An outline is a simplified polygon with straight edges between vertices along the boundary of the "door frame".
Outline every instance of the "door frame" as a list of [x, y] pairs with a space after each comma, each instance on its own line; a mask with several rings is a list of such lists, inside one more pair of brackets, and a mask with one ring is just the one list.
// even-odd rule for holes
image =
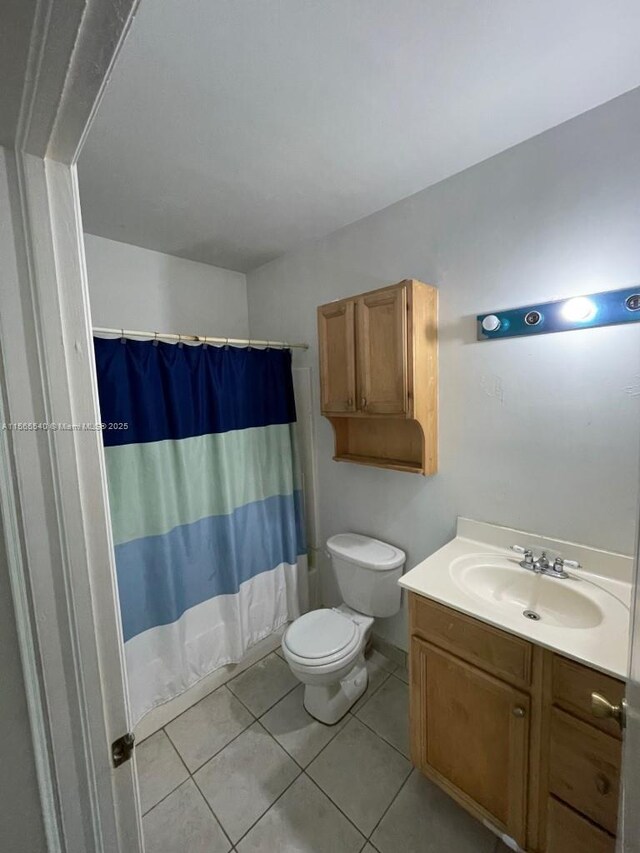
[[620, 853], [637, 853], [640, 836], [640, 764], [638, 760], [640, 753], [640, 506], [637, 517], [635, 557], [632, 581], [632, 595], [630, 619], [630, 642], [628, 676], [626, 690], [627, 709], [626, 714], [626, 726], [623, 738], [623, 757], [621, 782], [622, 792], [619, 816], [619, 828], [616, 849]]
[[[110, 743], [129, 729], [129, 714], [101, 434], [100, 430], [5, 430], [0, 431], [0, 510], [48, 850], [63, 853], [136, 853], [143, 850], [135, 761], [113, 769]], [[0, 195], [6, 203], [5, 225], [0, 230], [0, 255], [3, 259], [2, 310], [0, 317], [0, 413], [3, 424], [97, 424], [99, 416], [76, 161], [114, 64], [130, 26], [138, 0], [41, 0], [34, 4], [26, 72], [15, 84], [20, 111], [12, 147], [0, 149]], [[11, 32], [12, 22], [6, 9], [1, 23]]]

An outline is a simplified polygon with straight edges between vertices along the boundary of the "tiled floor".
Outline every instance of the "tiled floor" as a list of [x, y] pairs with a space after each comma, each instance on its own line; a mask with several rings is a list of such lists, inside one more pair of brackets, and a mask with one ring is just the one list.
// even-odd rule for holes
[[140, 744], [137, 751], [147, 853], [340, 853], [497, 853], [502, 849], [493, 835], [411, 767], [408, 757], [408, 689], [406, 672], [374, 650], [368, 658], [370, 683], [366, 693], [339, 724], [330, 728], [309, 717], [302, 704], [303, 690], [280, 655], [272, 652]]

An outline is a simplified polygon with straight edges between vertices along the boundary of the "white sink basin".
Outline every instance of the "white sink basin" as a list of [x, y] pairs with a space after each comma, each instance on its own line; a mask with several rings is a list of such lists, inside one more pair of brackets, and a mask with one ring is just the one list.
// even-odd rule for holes
[[[465, 614], [619, 678], [627, 678], [629, 641], [629, 612], [633, 563], [631, 558], [559, 540], [545, 539], [532, 534], [459, 518], [458, 526], [470, 535], [459, 535], [403, 575], [399, 582], [405, 589]], [[569, 571], [570, 577], [563, 579], [537, 574], [520, 566], [518, 557], [507, 547], [514, 542], [522, 542], [534, 548], [536, 554], [545, 550], [552, 555], [562, 553], [590, 568]]]
[[[604, 618], [604, 610], [594, 598], [593, 592], [600, 589], [587, 581], [577, 578], [557, 579], [522, 568], [516, 559], [501, 558], [495, 554], [475, 554], [453, 560], [450, 566], [451, 577], [461, 590], [497, 607], [520, 611], [523, 617], [557, 627], [582, 629], [595, 627], [601, 624]], [[618, 601], [622, 618], [627, 618], [626, 607]], [[585, 583], [591, 587], [588, 595], [580, 589]], [[607, 596], [615, 602], [615, 598]]]

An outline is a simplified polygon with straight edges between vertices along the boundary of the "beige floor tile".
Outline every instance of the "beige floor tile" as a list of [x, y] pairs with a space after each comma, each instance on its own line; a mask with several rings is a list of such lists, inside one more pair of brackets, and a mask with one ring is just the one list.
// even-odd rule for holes
[[276, 739], [285, 750], [304, 768], [336, 735], [351, 718], [347, 714], [337, 725], [329, 726], [316, 720], [308, 714], [303, 705], [304, 685], [300, 684], [260, 718], [260, 722]]
[[409, 674], [407, 666], [398, 666], [398, 668], [394, 671], [394, 675], [399, 678], [403, 681], [408, 684], [409, 682]]
[[166, 731], [191, 772], [193, 772], [251, 724], [254, 720], [251, 715], [226, 687], [222, 686], [196, 704], [166, 726]]
[[364, 843], [365, 839], [306, 775], [301, 775], [285, 793], [240, 842], [237, 846], [238, 853], [359, 853]]
[[140, 791], [142, 813], [146, 812], [188, 778], [188, 773], [178, 754], [167, 737], [164, 731], [160, 730], [141, 743], [136, 749], [136, 761]]
[[194, 777], [198, 785], [230, 839], [235, 843], [268, 808], [296, 777], [301, 770], [260, 724], [256, 722], [199, 770]]
[[189, 779], [149, 812], [143, 819], [143, 826], [145, 845], [145, 853], [226, 853], [232, 847], [193, 781]]
[[412, 774], [372, 835], [370, 840], [381, 853], [454, 853], [494, 853], [495, 836], [459, 806], [437, 786], [428, 780], [415, 769]]
[[298, 683], [286, 662], [278, 654], [272, 653], [261, 660], [229, 682], [227, 686], [246, 706], [256, 716], [260, 716], [277, 702]]
[[384, 683], [362, 707], [357, 710], [357, 717], [369, 726], [379, 735], [408, 757], [410, 752], [409, 739], [409, 711], [408, 706], [409, 696], [408, 685], [392, 675]]
[[365, 726], [356, 718], [352, 718], [345, 727], [307, 768], [307, 773], [358, 828], [366, 837], [370, 834], [398, 792], [411, 770], [411, 764], [394, 749]]

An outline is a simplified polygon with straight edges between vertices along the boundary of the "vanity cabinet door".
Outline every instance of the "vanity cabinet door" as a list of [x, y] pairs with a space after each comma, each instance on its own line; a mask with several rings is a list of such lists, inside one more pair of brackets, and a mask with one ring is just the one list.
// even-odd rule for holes
[[408, 355], [407, 332], [407, 292], [404, 286], [396, 286], [366, 295], [357, 299], [358, 359], [359, 407], [364, 413], [371, 414], [402, 415], [408, 412]]
[[621, 742], [557, 708], [552, 708], [549, 756], [549, 789], [552, 794], [612, 834], [616, 834], [618, 810], [618, 794], [620, 786]]
[[355, 328], [355, 304], [353, 300], [345, 300], [320, 307], [318, 311], [318, 330], [320, 357], [321, 395], [321, 409], [323, 414], [343, 414], [356, 412]]
[[548, 801], [547, 816], [547, 838], [546, 853], [615, 853], [615, 838], [551, 796]]
[[414, 636], [411, 640], [411, 734], [413, 762], [474, 814], [485, 818], [525, 847], [530, 700], [528, 695]]

